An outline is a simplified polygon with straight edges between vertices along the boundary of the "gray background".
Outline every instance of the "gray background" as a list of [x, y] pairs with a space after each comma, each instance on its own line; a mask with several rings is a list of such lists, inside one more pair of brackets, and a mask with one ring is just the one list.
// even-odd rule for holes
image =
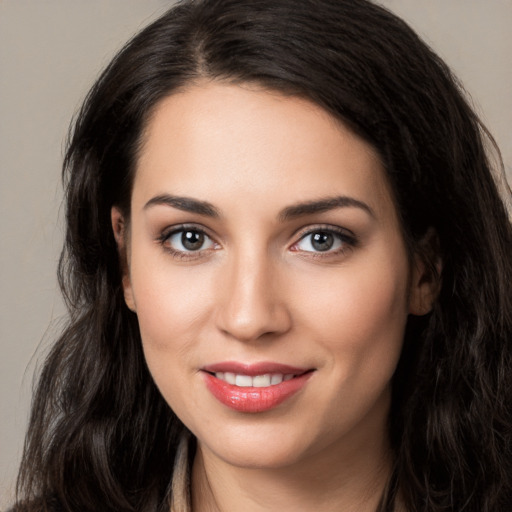
[[[21, 452], [28, 411], [33, 374], [59, 329], [59, 322], [64, 312], [56, 283], [55, 272], [62, 241], [60, 169], [64, 140], [69, 122], [94, 79], [127, 38], [167, 8], [173, 2], [161, 0], [0, 0], [0, 338], [1, 342], [0, 375], [0, 511], [12, 498], [12, 486]], [[512, 0], [381, 0], [383, 4], [406, 19], [449, 64], [464, 83], [479, 113], [500, 145], [510, 181], [512, 174], [512, 61]]]

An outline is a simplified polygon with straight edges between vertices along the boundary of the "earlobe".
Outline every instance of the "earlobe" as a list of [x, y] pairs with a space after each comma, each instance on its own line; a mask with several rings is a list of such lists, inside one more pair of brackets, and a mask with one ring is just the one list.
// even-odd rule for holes
[[113, 232], [117, 247], [121, 272], [121, 276], [125, 302], [127, 306], [131, 311], [136, 312], [136, 310], [129, 269], [128, 252], [128, 241], [126, 229], [127, 229], [126, 223], [124, 217], [119, 209], [114, 206], [111, 210], [111, 221]]
[[411, 275], [411, 280], [409, 304], [409, 313], [414, 315], [421, 316], [428, 314], [432, 309], [441, 289], [441, 279], [442, 261], [440, 255], [438, 235], [433, 229], [429, 229], [419, 244], [416, 252], [414, 256], [413, 267]]

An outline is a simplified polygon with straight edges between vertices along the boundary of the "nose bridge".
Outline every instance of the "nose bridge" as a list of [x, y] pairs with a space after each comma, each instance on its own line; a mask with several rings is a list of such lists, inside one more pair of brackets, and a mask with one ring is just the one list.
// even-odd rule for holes
[[256, 249], [251, 243], [246, 249], [240, 248], [234, 251], [229, 258], [222, 282], [224, 289], [224, 299], [220, 305], [219, 320], [219, 326], [224, 332], [241, 341], [249, 341], [257, 339], [266, 334], [275, 334], [284, 332], [289, 328], [290, 320], [284, 299], [278, 289], [278, 272], [277, 263], [264, 248]]

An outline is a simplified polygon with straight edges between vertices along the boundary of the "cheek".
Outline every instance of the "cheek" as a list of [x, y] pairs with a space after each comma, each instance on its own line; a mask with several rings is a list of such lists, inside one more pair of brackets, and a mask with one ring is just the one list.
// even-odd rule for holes
[[[166, 262], [159, 264], [154, 261], [150, 265], [134, 267], [138, 270], [132, 274], [132, 282], [143, 349], [148, 368], [156, 385], [169, 405], [186, 419], [188, 407], [195, 407], [195, 393], [189, 393], [190, 381], [193, 376], [199, 348], [197, 342], [210, 311], [211, 298], [200, 269], [193, 272], [188, 269], [174, 269]], [[187, 407], [183, 405], [186, 396]]]
[[350, 330], [362, 337], [369, 340], [379, 332], [384, 338], [394, 337], [393, 332], [401, 329], [407, 316], [406, 297], [406, 289], [405, 284], [400, 277], [395, 275], [391, 272], [387, 274], [379, 272], [368, 272], [355, 279], [351, 279], [346, 286], [346, 293], [340, 294], [340, 300], [343, 308], [352, 320]]
[[136, 269], [131, 276], [133, 292], [140, 326], [144, 331], [151, 332], [156, 339], [159, 333], [168, 338], [201, 324], [201, 320], [205, 313], [205, 309], [211, 301], [210, 280], [208, 274], [199, 267], [178, 267], [166, 261], [166, 257], [146, 263], [137, 265], [135, 260], [132, 265], [132, 269]]
[[407, 301], [407, 272], [405, 264], [396, 266], [368, 265], [358, 269], [349, 267], [338, 269], [326, 278], [317, 278], [314, 283], [302, 283], [298, 288], [310, 290], [308, 294], [301, 293], [302, 300], [296, 303], [296, 308], [302, 312], [295, 317], [300, 318], [304, 328], [330, 353], [333, 367], [347, 377], [376, 372], [383, 376], [393, 372], [400, 353], [408, 314]]
[[169, 262], [167, 254], [152, 257], [140, 250], [140, 254], [133, 254], [131, 279], [143, 349], [148, 367], [158, 388], [169, 403], [174, 405], [175, 400], [185, 393], [182, 384], [192, 374], [197, 362], [199, 347], [197, 342], [201, 337], [201, 332], [211, 315], [212, 296], [211, 277], [200, 266], [192, 267], [181, 267]]

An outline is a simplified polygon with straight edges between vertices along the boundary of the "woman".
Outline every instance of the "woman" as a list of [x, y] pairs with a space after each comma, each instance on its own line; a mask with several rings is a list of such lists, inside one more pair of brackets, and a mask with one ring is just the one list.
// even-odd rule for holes
[[493, 179], [484, 147], [485, 131], [465, 101], [448, 69], [404, 23], [379, 6], [360, 0], [207, 0], [182, 2], [134, 38], [111, 63], [90, 92], [73, 129], [64, 166], [67, 198], [67, 236], [59, 273], [71, 320], [48, 359], [36, 394], [19, 481], [19, 510], [194, 510], [508, 511], [512, 503], [511, 375], [511, 225]]

